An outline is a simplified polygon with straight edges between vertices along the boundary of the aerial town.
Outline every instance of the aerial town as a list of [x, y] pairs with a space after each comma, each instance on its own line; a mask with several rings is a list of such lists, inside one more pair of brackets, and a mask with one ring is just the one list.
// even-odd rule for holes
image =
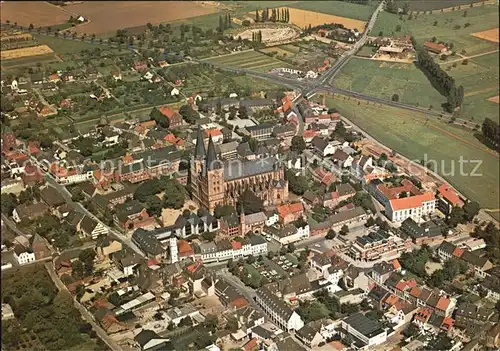
[[324, 1], [208, 1], [110, 2], [76, 1], [0, 1], [1, 89], [1, 240], [2, 350], [246, 351], [333, 350], [416, 351], [423, 350], [476, 351], [500, 350], [500, 211], [499, 44], [498, 1], [442, 0], [424, 2], [397, 0]]

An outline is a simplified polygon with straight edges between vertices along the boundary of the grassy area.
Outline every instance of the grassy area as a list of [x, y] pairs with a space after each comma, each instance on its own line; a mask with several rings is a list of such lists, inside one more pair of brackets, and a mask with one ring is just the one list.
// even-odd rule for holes
[[472, 119], [480, 123], [486, 116], [499, 122], [499, 104], [486, 100], [489, 98], [499, 95], [499, 87], [498, 80], [500, 76], [498, 63], [499, 61], [499, 52], [469, 59], [467, 66], [458, 61], [456, 67], [453, 67], [453, 63], [446, 63], [441, 66], [446, 70], [449, 69], [448, 73], [455, 78], [458, 83], [464, 86], [465, 96], [463, 105], [462, 116], [465, 118]]
[[[462, 8], [466, 8], [468, 4], [478, 2], [478, 0], [437, 0], [439, 1], [433, 0], [435, 1], [413, 1], [409, 2], [410, 4], [410, 10], [415, 11], [424, 11], [435, 10], [443, 8], [447, 8], [455, 6], [462, 6]], [[406, 1], [404, 0], [396, 0], [395, 2], [400, 4], [401, 7]]]
[[208, 60], [210, 62], [227, 65], [227, 66], [238, 67], [242, 68], [249, 69], [260, 72], [267, 72], [274, 68], [283, 67], [287, 67], [291, 66], [284, 62], [255, 51], [246, 52], [228, 55]]
[[400, 102], [427, 107], [432, 105], [434, 109], [442, 110], [441, 105], [446, 102], [446, 98], [440, 94], [437, 90], [432, 87], [427, 78], [415, 65], [403, 63], [393, 63], [381, 61], [361, 59], [354, 58], [346, 65], [335, 79], [335, 85], [341, 88], [347, 89], [387, 99], [391, 99], [394, 94], [398, 94]]
[[[65, 55], [66, 54], [77, 54], [86, 49], [94, 50], [96, 48], [100, 48], [101, 50], [105, 50], [114, 52], [118, 52], [118, 49], [111, 48], [106, 44], [94, 44], [86, 42], [79, 40], [74, 40], [59, 38], [54, 37], [41, 34], [35, 34], [33, 35], [40, 44], [41, 45], [46, 44], [57, 54]], [[122, 49], [122, 53], [128, 51], [127, 49]]]
[[375, 48], [368, 46], [363, 46], [356, 54], [356, 56], [363, 57], [371, 57], [373, 56], [375, 52]]
[[281, 85], [274, 83], [271, 81], [248, 76], [238, 76], [232, 78], [235, 83], [239, 86], [245, 88], [249, 88], [256, 91], [262, 90], [266, 91], [269, 90], [273, 90], [284, 89]]
[[[380, 31], [385, 35], [412, 35], [421, 45], [425, 40], [429, 40], [434, 36], [441, 41], [454, 44], [453, 50], [459, 53], [464, 49], [470, 55], [490, 51], [498, 48], [498, 43], [493, 42], [473, 37], [471, 34], [477, 32], [498, 27], [498, 5], [487, 5], [478, 7], [446, 12], [435, 11], [431, 14], [425, 14], [413, 15], [413, 19], [409, 21], [408, 16], [403, 16], [401, 21], [400, 16], [386, 12], [380, 13], [378, 18], [372, 31], [372, 35], [378, 35]], [[396, 32], [396, 25], [401, 25], [401, 32]], [[460, 29], [454, 29], [455, 25], [460, 25]], [[467, 23], [471, 24], [466, 28], [463, 26]], [[464, 11], [467, 11], [465, 18]], [[434, 22], [438, 23], [434, 27]]]
[[344, 17], [361, 20], [368, 20], [373, 12], [375, 8], [371, 6], [366, 5], [362, 5], [353, 3], [341, 1], [303, 1], [301, 2], [295, 3], [289, 6], [291, 7], [311, 11], [334, 15]]
[[[336, 108], [345, 116], [383, 144], [401, 154], [415, 161], [423, 160], [426, 154], [427, 160], [436, 160], [438, 165], [438, 172], [467, 197], [480, 203], [482, 207], [492, 209], [499, 208], [499, 191], [498, 186], [500, 165], [498, 156], [478, 141], [470, 132], [448, 124], [441, 123], [432, 118], [428, 118], [425, 114], [374, 104], [367, 105], [365, 101], [358, 102], [354, 99], [346, 100], [338, 95], [334, 98], [330, 96], [327, 100], [328, 106]], [[459, 162], [460, 156], [465, 160], [478, 160], [482, 163], [476, 173], [483, 174], [477, 177], [461, 175]], [[476, 162], [463, 164], [463, 174], [470, 174], [476, 166]], [[450, 172], [454, 163], [455, 172]]]

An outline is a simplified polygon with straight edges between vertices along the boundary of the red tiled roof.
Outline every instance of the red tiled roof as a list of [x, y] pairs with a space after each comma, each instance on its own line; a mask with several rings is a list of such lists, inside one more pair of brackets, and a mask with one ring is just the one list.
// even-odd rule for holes
[[404, 198], [394, 199], [390, 200], [390, 204], [394, 212], [395, 211], [399, 210], [417, 208], [422, 206], [423, 202], [431, 201], [435, 199], [434, 194], [430, 192], [427, 192], [421, 195], [412, 196]]
[[445, 330], [447, 331], [451, 329], [453, 327], [455, 320], [453, 318], [449, 317], [445, 317], [440, 327]]
[[283, 205], [278, 207], [277, 210], [280, 217], [283, 218], [290, 214], [294, 214], [299, 213], [304, 211], [304, 207], [303, 207], [302, 203], [298, 202], [299, 203], [295, 203]]
[[391, 294], [385, 301], [385, 303], [386, 303], [392, 306], [393, 305], [395, 305], [399, 300], [399, 298], [395, 295]]
[[238, 241], [234, 241], [234, 239], [231, 243], [233, 251], [234, 250], [238, 250], [242, 248], [242, 243]]
[[395, 258], [392, 262], [394, 269], [397, 270], [401, 268], [401, 266], [398, 260], [396, 259]]
[[166, 105], [165, 105], [161, 107], [159, 111], [166, 117], [170, 120], [171, 119], [179, 116], [178, 112], [174, 111], [173, 109]]
[[440, 298], [437, 304], [436, 303], [436, 308], [442, 311], [446, 311], [450, 303], [450, 300], [448, 298], [444, 297], [440, 297]]
[[437, 189], [438, 195], [440, 195], [450, 203], [454, 206], [458, 206], [463, 207], [464, 203], [460, 198], [458, 194], [447, 184], [443, 184]]
[[156, 265], [158, 262], [154, 259], [150, 259], [147, 261], [147, 266], [150, 267], [148, 266]]
[[232, 301], [231, 305], [237, 309], [244, 307], [249, 305], [248, 301], [243, 297], [241, 296], [238, 297]]
[[208, 139], [210, 136], [214, 137], [222, 135], [222, 133], [219, 129], [215, 128], [213, 128], [205, 130], [205, 134]]
[[456, 247], [453, 252], [452, 255], [458, 258], [460, 258], [464, 252], [464, 250], [457, 247]]
[[399, 281], [396, 285], [395, 287], [396, 289], [401, 291], [405, 290], [405, 289], [407, 285], [405, 281]]
[[313, 130], [305, 130], [303, 133], [303, 138], [312, 138], [317, 135], [317, 132]]
[[254, 337], [243, 346], [243, 349], [246, 351], [251, 351], [257, 347], [257, 340], [259, 340], [255, 337]]
[[179, 256], [186, 256], [191, 255], [194, 253], [192, 248], [188, 242], [184, 240], [179, 240], [178, 243]]
[[425, 41], [424, 44], [425, 47], [429, 48], [434, 50], [441, 51], [441, 50], [446, 48], [446, 46], [442, 44], [434, 43], [429, 41]]
[[410, 295], [416, 298], [418, 298], [420, 295], [422, 291], [421, 289], [417, 287], [413, 287], [410, 292]]

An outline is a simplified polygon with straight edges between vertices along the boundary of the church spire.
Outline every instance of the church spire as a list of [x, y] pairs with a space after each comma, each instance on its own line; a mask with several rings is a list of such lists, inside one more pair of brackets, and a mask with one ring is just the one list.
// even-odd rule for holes
[[218, 161], [217, 163], [217, 157], [214, 143], [212, 137], [210, 135], [209, 139], [205, 165], [207, 170], [212, 170], [220, 168], [220, 165]]
[[195, 158], [204, 158], [205, 156], [205, 150], [204, 141], [202, 133], [201, 128], [202, 127], [198, 126], [196, 143], [195, 156]]

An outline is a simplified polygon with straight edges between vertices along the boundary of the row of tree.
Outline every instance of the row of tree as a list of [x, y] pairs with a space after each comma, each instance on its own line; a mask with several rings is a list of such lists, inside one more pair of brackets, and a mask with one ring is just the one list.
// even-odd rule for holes
[[252, 41], [255, 42], [261, 43], [262, 41], [262, 31], [260, 30], [257, 32], [252, 32]]
[[436, 63], [429, 53], [422, 47], [417, 48], [418, 63], [419, 67], [425, 71], [432, 84], [437, 86], [446, 97], [447, 95], [447, 104], [446, 108], [448, 112], [453, 112], [463, 104], [464, 92], [463, 86], [455, 87], [455, 79], [445, 72], [438, 63]]
[[[393, 0], [391, 0], [387, 2], [385, 8], [386, 11], [391, 13], [398, 14], [400, 13], [400, 9], [398, 4], [399, 3]], [[402, 4], [401, 12], [405, 15], [409, 13], [410, 8], [410, 4], [407, 2], [406, 2]]]
[[496, 146], [500, 146], [500, 128], [498, 123], [494, 121], [489, 118], [485, 118], [482, 125], [482, 134], [488, 141], [492, 143]]
[[219, 16], [219, 27], [217, 28], [219, 32], [223, 32], [223, 31], [232, 27], [232, 22], [231, 15], [228, 11], [228, 13]]
[[290, 19], [290, 15], [289, 10], [288, 8], [275, 8], [271, 9], [271, 13], [269, 9], [270, 8], [267, 8], [260, 13], [259, 14], [259, 9], [256, 10], [255, 17], [255, 22], [279, 22], [288, 23]]

